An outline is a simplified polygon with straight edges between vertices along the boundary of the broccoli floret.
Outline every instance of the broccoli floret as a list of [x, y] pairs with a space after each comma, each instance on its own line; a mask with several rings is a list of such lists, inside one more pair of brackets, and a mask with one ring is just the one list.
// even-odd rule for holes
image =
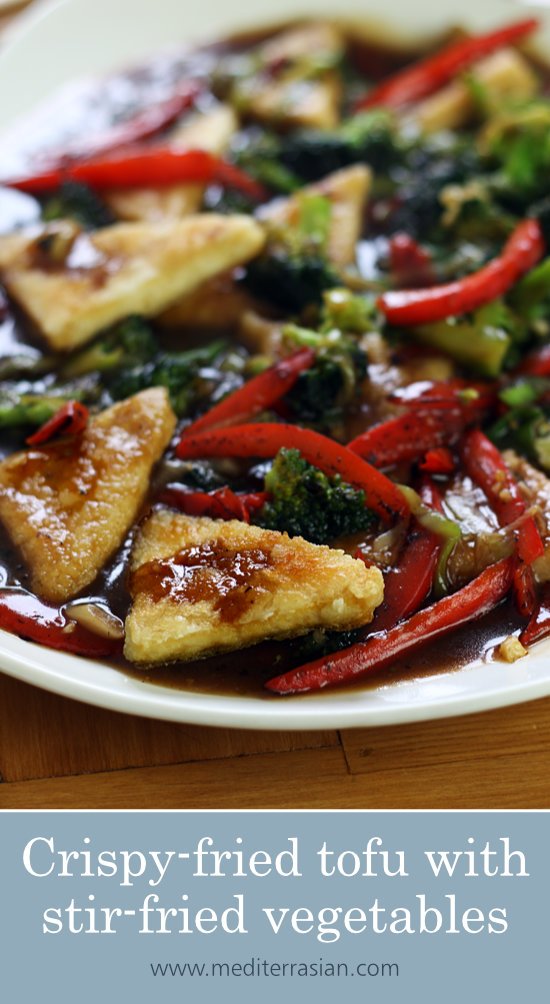
[[278, 137], [271, 133], [256, 129], [243, 140], [242, 136], [237, 136], [238, 147], [232, 150], [233, 158], [238, 165], [258, 181], [274, 191], [283, 194], [289, 194], [300, 188], [301, 180], [282, 164], [281, 159], [285, 143]]
[[226, 348], [226, 342], [218, 341], [207, 346], [179, 353], [162, 354], [148, 364], [122, 371], [109, 383], [109, 393], [114, 400], [126, 398], [144, 389], [154, 386], [165, 386], [169, 392], [171, 403], [177, 415], [181, 417], [188, 413], [195, 401], [197, 392], [197, 382], [201, 368], [211, 365]]
[[389, 233], [404, 232], [417, 239], [425, 240], [439, 224], [442, 210], [440, 195], [443, 189], [450, 184], [461, 184], [481, 172], [481, 161], [470, 140], [442, 134], [413, 147], [409, 153], [400, 180], [395, 209], [390, 214], [387, 228]]
[[141, 316], [130, 316], [104, 333], [89, 346], [73, 355], [63, 366], [61, 372], [65, 376], [70, 378], [93, 372], [98, 372], [106, 375], [127, 368], [132, 368], [143, 365], [152, 359], [157, 349], [156, 341], [151, 328]]
[[61, 185], [57, 193], [50, 198], [44, 205], [42, 211], [42, 217], [47, 223], [59, 219], [73, 219], [85, 229], [91, 230], [110, 225], [114, 221], [114, 217], [93, 190], [86, 185], [77, 182], [67, 181]]
[[0, 428], [37, 427], [48, 421], [67, 401], [76, 400], [92, 403], [98, 399], [100, 390], [97, 382], [88, 380], [56, 385], [43, 383], [34, 384], [26, 382], [4, 384], [0, 390]]
[[337, 130], [330, 131], [312, 130], [301, 130], [286, 138], [279, 151], [280, 162], [290, 171], [304, 181], [318, 180], [333, 172], [355, 163], [367, 163], [376, 171], [386, 171], [401, 160], [402, 147], [393, 117], [385, 111], [374, 111], [358, 115], [346, 122]]
[[337, 329], [318, 332], [288, 324], [284, 330], [285, 342], [295, 347], [308, 347], [314, 349], [317, 357], [314, 365], [300, 375], [295, 385], [285, 400], [294, 418], [300, 421], [330, 428], [344, 410], [354, 399], [367, 371], [367, 357], [354, 338]]
[[332, 289], [323, 295], [323, 308], [321, 317], [323, 330], [330, 331], [336, 328], [342, 331], [360, 335], [370, 331], [374, 331], [377, 327], [378, 315], [374, 299], [370, 297], [355, 295], [345, 287]]
[[291, 643], [291, 650], [298, 663], [305, 663], [324, 656], [349, 647], [359, 641], [363, 632], [359, 629], [352, 631], [331, 631], [319, 629], [297, 639]]
[[536, 99], [515, 110], [506, 110], [489, 122], [481, 137], [481, 149], [489, 159], [489, 165], [497, 165], [498, 173], [493, 180], [495, 190], [504, 200], [520, 210], [530, 201], [541, 198], [549, 193], [548, 174], [550, 167], [550, 141], [549, 136], [550, 114], [550, 101]]
[[286, 310], [298, 313], [310, 305], [320, 304], [324, 291], [339, 284], [338, 276], [327, 259], [327, 247], [330, 233], [332, 209], [330, 201], [323, 196], [315, 194], [302, 194], [299, 198], [299, 210], [296, 222], [292, 225], [272, 224], [267, 250], [248, 265], [243, 281], [253, 294]]
[[324, 257], [289, 253], [283, 250], [276, 250], [260, 256], [248, 265], [243, 281], [247, 288], [256, 296], [291, 312], [299, 312], [309, 305], [320, 303], [324, 291], [338, 284], [339, 279]]
[[303, 459], [297, 449], [281, 449], [265, 479], [265, 489], [271, 496], [256, 517], [256, 522], [266, 528], [286, 532], [291, 536], [301, 536], [314, 543], [324, 544], [340, 536], [351, 534], [372, 527], [376, 518], [365, 504], [365, 494], [343, 481], [340, 476], [330, 478]]

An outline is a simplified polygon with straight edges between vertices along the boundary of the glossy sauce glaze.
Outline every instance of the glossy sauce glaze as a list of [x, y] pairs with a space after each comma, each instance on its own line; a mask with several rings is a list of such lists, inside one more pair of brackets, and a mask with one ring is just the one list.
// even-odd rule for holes
[[[40, 156], [45, 162], [59, 150], [77, 149], [82, 139], [129, 120], [145, 108], [168, 97], [180, 81], [207, 79], [214, 70], [220, 51], [236, 50], [263, 38], [263, 33], [250, 33], [229, 44], [224, 42], [193, 53], [178, 53], [152, 61], [150, 65], [97, 82], [67, 87], [54, 104], [33, 117], [34, 128], [14, 129], [3, 150], [0, 178], [24, 173]], [[236, 620], [247, 606], [247, 592], [271, 565], [270, 555], [257, 548], [236, 554], [214, 544], [188, 548], [168, 559], [146, 563], [128, 578], [128, 564], [135, 531], [133, 531], [90, 588], [87, 595], [106, 604], [118, 617], [125, 618], [132, 593], [144, 589], [155, 603], [168, 596], [181, 601], [213, 600], [215, 608], [227, 623]], [[128, 674], [152, 684], [216, 693], [249, 695], [274, 700], [262, 689], [265, 680], [305, 661], [298, 640], [285, 643], [270, 642], [214, 658], [145, 671], [117, 658], [108, 661]], [[450, 637], [426, 647], [410, 662], [400, 662], [356, 687], [388, 685], [392, 680], [458, 670], [481, 657], [490, 659], [501, 640], [518, 630], [519, 621], [510, 604], [504, 606], [474, 625], [453, 632]], [[35, 367], [43, 351], [30, 326], [0, 297], [0, 376], [9, 376], [10, 359], [15, 356]], [[40, 204], [34, 198], [0, 187], [0, 234], [40, 221]], [[366, 68], [375, 80], [403, 64], [403, 54], [364, 43], [353, 45], [350, 54], [357, 68]], [[17, 552], [0, 527], [0, 586], [27, 591], [30, 578]], [[84, 234], [71, 247], [66, 262], [71, 268], [97, 272], [97, 282], [101, 285], [103, 262], [90, 240]], [[384, 236], [376, 236], [359, 244], [359, 270], [366, 281], [378, 276], [377, 263], [386, 246]], [[0, 458], [10, 455], [22, 442], [4, 431], [0, 443]], [[21, 603], [26, 613], [44, 616], [44, 606], [25, 591]], [[35, 266], [46, 269], [56, 269], [47, 248], [36, 248]], [[70, 444], [60, 448], [70, 453]]]
[[263, 575], [273, 564], [271, 554], [259, 548], [241, 549], [237, 551], [227, 547], [222, 541], [210, 541], [204, 544], [187, 548], [168, 558], [147, 562], [130, 574], [130, 591], [132, 595], [144, 592], [155, 604], [164, 599], [170, 599], [176, 602], [210, 602], [222, 621], [232, 623], [243, 615], [253, 598], [252, 591], [261, 587]]

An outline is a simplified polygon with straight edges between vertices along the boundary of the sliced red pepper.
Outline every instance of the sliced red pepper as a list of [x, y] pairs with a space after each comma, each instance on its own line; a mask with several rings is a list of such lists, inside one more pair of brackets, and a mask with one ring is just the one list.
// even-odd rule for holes
[[530, 619], [535, 613], [537, 606], [537, 586], [532, 566], [524, 563], [520, 562], [514, 573], [514, 593], [518, 610], [521, 616]]
[[215, 456], [272, 458], [283, 448], [296, 448], [306, 460], [330, 476], [341, 475], [344, 481], [365, 492], [366, 505], [386, 520], [409, 514], [409, 505], [399, 487], [383, 474], [345, 447], [315, 431], [288, 424], [256, 423], [215, 430], [209, 430], [182, 439], [175, 450], [179, 458], [186, 459]]
[[377, 106], [396, 108], [415, 102], [435, 92], [481, 58], [522, 39], [533, 33], [539, 26], [539, 21], [535, 19], [526, 19], [489, 33], [465, 39], [451, 44], [436, 54], [405, 68], [380, 84], [356, 104], [356, 111]]
[[237, 424], [247, 421], [263, 411], [271, 408], [287, 394], [294, 385], [302, 372], [311, 368], [316, 358], [313, 350], [304, 347], [248, 381], [245, 385], [227, 397], [190, 425], [182, 432], [182, 439], [205, 429]]
[[12, 590], [2, 590], [0, 594], [0, 628], [25, 640], [33, 641], [50, 648], [90, 657], [101, 657], [115, 654], [121, 651], [121, 641], [105, 638], [88, 631], [80, 625], [67, 619], [61, 610], [48, 606], [30, 593]]
[[[368, 631], [368, 633], [386, 631], [418, 610], [431, 592], [434, 577], [443, 543], [442, 539], [415, 522], [405, 550], [397, 565], [386, 574], [385, 579], [384, 601], [377, 610]], [[432, 508], [441, 509], [441, 500], [435, 487], [429, 481], [423, 488], [422, 495], [424, 503]]]
[[525, 357], [517, 368], [517, 372], [522, 375], [543, 377], [541, 378], [550, 377], [550, 344], [546, 344], [540, 348], [530, 353]]
[[408, 411], [404, 414], [388, 420], [367, 430], [348, 444], [350, 450], [380, 468], [388, 467], [401, 462], [411, 462], [419, 459], [428, 451], [453, 441], [458, 441], [464, 429], [465, 424], [461, 410], [457, 407], [453, 409], [437, 410], [436, 409]]
[[531, 564], [544, 553], [544, 545], [533, 516], [527, 515], [527, 506], [516, 481], [497, 448], [480, 430], [471, 430], [464, 439], [461, 452], [466, 471], [472, 479], [483, 490], [496, 514], [501, 526], [506, 526], [526, 516], [517, 529], [517, 552], [521, 562], [514, 572], [514, 590], [519, 611], [523, 616], [532, 617], [536, 604], [536, 585]]
[[178, 509], [191, 516], [207, 516], [214, 519], [230, 520], [235, 519], [250, 523], [251, 514], [261, 509], [269, 497], [267, 492], [249, 493], [235, 493], [228, 487], [210, 492], [196, 491], [181, 485], [168, 485], [159, 496], [159, 501]]
[[126, 147], [154, 137], [170, 126], [188, 109], [192, 106], [201, 91], [200, 85], [192, 81], [180, 85], [177, 93], [144, 109], [128, 120], [113, 125], [98, 135], [69, 147], [60, 155], [48, 162], [49, 169], [57, 168], [64, 169], [69, 161], [81, 160], [102, 155], [118, 148]]
[[346, 649], [297, 668], [271, 680], [266, 685], [267, 689], [280, 695], [295, 694], [343, 684], [360, 678], [390, 665], [401, 656], [408, 655], [430, 642], [471, 621], [478, 619], [498, 605], [511, 589], [515, 560], [508, 558], [488, 568], [475, 579], [456, 593], [440, 600], [389, 630], [375, 635]]
[[539, 223], [533, 219], [526, 219], [519, 224], [509, 239], [500, 255], [478, 271], [462, 279], [438, 286], [417, 290], [413, 289], [387, 292], [376, 301], [389, 323], [395, 326], [411, 326], [429, 324], [472, 311], [502, 296], [527, 272], [542, 258], [545, 252], [545, 243]]
[[452, 453], [447, 447], [440, 447], [428, 450], [425, 455], [424, 459], [420, 464], [420, 469], [426, 473], [431, 474], [447, 475], [453, 473], [455, 469], [455, 461]]
[[[466, 472], [484, 492], [502, 527], [512, 524], [527, 512], [527, 504], [512, 473], [509, 469], [497, 447], [477, 428], [467, 433], [462, 444], [461, 452]], [[522, 523], [518, 530], [518, 555], [526, 564], [530, 564], [544, 553], [544, 546], [534, 519], [530, 517]]]
[[528, 647], [538, 641], [550, 634], [550, 583], [546, 583], [543, 587], [541, 594], [534, 611], [528, 624], [520, 636], [520, 640], [522, 644]]
[[394, 392], [389, 399], [407, 408], [406, 412], [365, 431], [348, 444], [349, 448], [376, 466], [385, 467], [404, 461], [418, 461], [429, 451], [438, 449], [458, 441], [466, 427], [483, 419], [496, 400], [495, 390], [489, 385], [481, 383], [470, 384], [458, 379], [445, 382], [420, 382]]
[[75, 436], [81, 434], [87, 426], [89, 418], [89, 409], [79, 401], [69, 401], [60, 408], [58, 412], [35, 432], [27, 438], [26, 443], [30, 446], [37, 446], [42, 445], [59, 436]]
[[389, 243], [390, 269], [396, 285], [414, 288], [433, 285], [435, 279], [431, 256], [418, 242], [405, 233], [393, 236]]
[[25, 192], [40, 193], [55, 189], [65, 181], [81, 182], [97, 190], [116, 188], [154, 187], [184, 183], [217, 183], [237, 188], [253, 200], [261, 201], [267, 197], [267, 190], [243, 171], [220, 158], [204, 150], [183, 150], [175, 147], [154, 145], [138, 147], [120, 153], [54, 168], [37, 175], [4, 181], [5, 185]]

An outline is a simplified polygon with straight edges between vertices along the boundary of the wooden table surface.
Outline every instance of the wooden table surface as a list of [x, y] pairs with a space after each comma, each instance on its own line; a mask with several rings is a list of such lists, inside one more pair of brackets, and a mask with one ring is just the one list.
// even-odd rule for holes
[[[550, 698], [481, 715], [397, 727], [306, 733], [245, 732], [161, 723], [97, 709], [46, 693], [0, 674], [0, 809], [83, 808], [381, 808], [550, 808]], [[0, 7], [0, 30], [9, 21]]]

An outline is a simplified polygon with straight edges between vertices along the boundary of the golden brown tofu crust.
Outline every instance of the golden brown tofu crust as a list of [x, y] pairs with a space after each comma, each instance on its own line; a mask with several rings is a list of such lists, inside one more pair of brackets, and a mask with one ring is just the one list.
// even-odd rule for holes
[[131, 558], [130, 590], [133, 602], [126, 624], [125, 657], [139, 664], [156, 664], [201, 658], [220, 652], [247, 647], [266, 639], [295, 637], [318, 627], [344, 631], [368, 623], [383, 598], [383, 574], [340, 551], [236, 521], [222, 521], [191, 517], [166, 510], [156, 510], [140, 529]]
[[60, 604], [78, 594], [91, 583], [109, 558], [121, 544], [139, 514], [148, 490], [152, 468], [166, 449], [173, 433], [176, 421], [164, 388], [152, 388], [115, 405], [91, 420], [83, 435], [18, 452], [0, 464], [0, 518], [29, 569], [32, 589], [43, 599]]
[[264, 231], [255, 221], [245, 215], [225, 216], [212, 213], [195, 215], [172, 223], [121, 223], [77, 237], [65, 261], [52, 268], [37, 253], [36, 236], [23, 242], [0, 238], [0, 275], [7, 290], [30, 317], [55, 351], [66, 351], [83, 344], [104, 328], [131, 314], [153, 317], [213, 276], [247, 261], [260, 251], [265, 241]]
[[287, 198], [279, 198], [261, 208], [257, 215], [261, 221], [293, 226], [298, 221], [303, 195], [318, 194], [327, 198], [331, 205], [331, 216], [328, 243], [328, 257], [337, 266], [347, 266], [355, 260], [356, 248], [362, 230], [364, 213], [372, 182], [372, 174], [369, 168], [363, 165], [355, 165], [331, 174], [318, 183], [304, 187], [298, 195]]
[[[205, 185], [188, 183], [159, 188], [127, 189], [114, 190], [106, 194], [105, 200], [119, 219], [134, 221], [139, 220], [154, 222], [179, 219], [200, 211], [205, 189]], [[221, 104], [211, 110], [194, 116], [172, 132], [169, 138], [170, 145], [184, 149], [201, 149], [219, 155], [224, 152], [238, 126], [236, 114], [229, 105]]]

